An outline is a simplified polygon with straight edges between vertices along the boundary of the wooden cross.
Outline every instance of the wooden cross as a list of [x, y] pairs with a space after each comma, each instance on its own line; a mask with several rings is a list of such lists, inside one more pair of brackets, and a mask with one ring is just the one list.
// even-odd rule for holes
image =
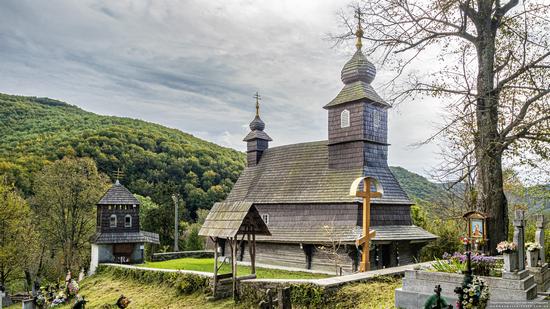
[[[370, 230], [370, 208], [371, 198], [381, 198], [383, 194], [383, 190], [381, 185], [375, 178], [369, 177], [358, 177], [352, 184], [350, 190], [350, 195], [363, 198], [362, 234], [362, 236], [356, 240], [356, 246], [362, 246], [362, 256], [359, 271], [364, 272], [370, 270], [369, 246], [370, 240], [374, 238], [376, 234], [375, 230]], [[372, 192], [371, 189], [371, 184], [375, 184], [376, 191]], [[358, 190], [361, 182], [363, 182], [363, 191]]]
[[257, 93], [253, 96], [256, 100], [256, 116], [259, 116], [259, 100], [261, 100], [261, 98], [258, 92], [255, 92]]
[[362, 13], [360, 8], [359, 7], [355, 10], [355, 14], [354, 17], [357, 18], [358, 24], [358, 28], [361, 28], [362, 16], [366, 13]]
[[117, 170], [117, 171], [114, 172], [115, 181], [116, 179], [117, 181], [121, 179], [124, 175], [124, 172], [121, 171], [119, 167]]

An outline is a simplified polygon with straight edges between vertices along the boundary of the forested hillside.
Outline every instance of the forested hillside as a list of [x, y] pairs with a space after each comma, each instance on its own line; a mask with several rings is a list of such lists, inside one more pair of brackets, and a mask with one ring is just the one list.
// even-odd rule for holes
[[66, 156], [81, 157], [91, 157], [96, 163], [100, 171], [112, 177], [115, 170], [120, 169], [125, 173], [121, 180], [131, 191], [144, 196], [150, 196], [156, 203], [170, 203], [172, 193], [180, 193], [191, 218], [195, 216], [194, 211], [199, 208], [207, 208], [215, 201], [223, 199], [237, 179], [244, 166], [244, 154], [197, 138], [181, 131], [135, 119], [97, 115], [66, 103], [46, 98], [25, 97], [0, 94], [0, 174], [5, 174], [21, 190], [28, 196], [32, 195], [33, 175], [46, 164]]

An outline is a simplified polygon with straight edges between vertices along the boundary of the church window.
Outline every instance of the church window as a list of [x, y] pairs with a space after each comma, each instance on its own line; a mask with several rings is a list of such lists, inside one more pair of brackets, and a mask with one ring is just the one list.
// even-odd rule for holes
[[269, 214], [263, 214], [262, 216], [262, 220], [264, 221], [266, 225], [269, 225]]
[[117, 227], [117, 219], [116, 214], [115, 216], [114, 214], [110, 216], [110, 227], [112, 228]]
[[378, 128], [380, 127], [381, 119], [381, 115], [380, 111], [376, 110], [374, 110], [373, 113], [373, 124], [374, 128]]
[[131, 215], [126, 215], [125, 218], [125, 227], [127, 228], [132, 226], [132, 219]]
[[346, 109], [341, 112], [340, 122], [341, 120], [341, 128], [346, 128], [350, 126], [350, 114], [349, 110]]

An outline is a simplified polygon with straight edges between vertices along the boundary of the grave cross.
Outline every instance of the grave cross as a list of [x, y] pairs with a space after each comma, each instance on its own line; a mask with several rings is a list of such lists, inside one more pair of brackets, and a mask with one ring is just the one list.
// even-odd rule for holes
[[524, 230], [525, 222], [524, 218], [525, 218], [523, 210], [515, 210], [515, 219], [513, 220], [514, 230], [513, 241], [517, 244], [518, 266], [518, 271], [521, 271], [525, 270], [525, 249]]
[[535, 242], [539, 244], [542, 248], [539, 252], [539, 258], [541, 262], [541, 266], [545, 264], [545, 233], [544, 228], [546, 221], [545, 223], [544, 215], [541, 214], [536, 216], [536, 229], [537, 227], [535, 234]]
[[[371, 198], [381, 198], [383, 194], [383, 190], [381, 185], [375, 178], [369, 177], [358, 177], [352, 184], [350, 190], [350, 195], [363, 198], [362, 230], [362, 236], [356, 240], [356, 246], [362, 246], [362, 256], [359, 271], [364, 272], [370, 270], [369, 253], [369, 241], [374, 238], [376, 234], [374, 230], [370, 230], [370, 208]], [[371, 184], [375, 184], [376, 191], [371, 191]], [[363, 190], [359, 191], [359, 185], [363, 182]]]

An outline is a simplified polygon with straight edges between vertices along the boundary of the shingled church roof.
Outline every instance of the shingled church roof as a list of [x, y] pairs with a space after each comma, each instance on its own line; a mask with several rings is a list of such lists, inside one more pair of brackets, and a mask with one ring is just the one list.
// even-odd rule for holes
[[260, 161], [257, 165], [246, 168], [234, 186], [225, 202], [233, 202], [243, 201], [261, 204], [280, 203], [328, 203], [357, 202], [358, 198], [348, 195], [350, 186], [357, 177], [370, 176], [377, 178], [383, 186], [384, 194], [382, 198], [371, 200], [377, 204], [412, 204], [408, 197], [399, 184], [387, 166], [371, 167], [367, 166], [350, 169], [329, 169], [328, 164], [328, 150], [327, 141], [320, 141], [275, 147], [265, 150]]
[[[297, 243], [320, 243], [329, 242], [335, 239], [344, 243], [354, 243], [362, 234], [362, 228], [353, 222], [345, 222], [348, 224], [341, 224], [331, 225], [327, 221], [325, 225], [318, 223], [320, 222], [302, 221], [296, 224], [277, 227], [270, 227], [270, 231], [272, 232], [273, 236], [259, 236], [255, 239], [259, 241], [274, 242]], [[413, 241], [422, 242], [433, 240], [439, 237], [428, 232], [417, 226], [413, 225], [384, 225], [382, 226], [371, 226], [371, 230], [376, 231], [376, 235], [372, 240], [376, 242], [413, 240]]]
[[104, 195], [97, 204], [100, 205], [139, 205], [139, 202], [130, 191], [126, 188], [117, 180], [113, 185]]

